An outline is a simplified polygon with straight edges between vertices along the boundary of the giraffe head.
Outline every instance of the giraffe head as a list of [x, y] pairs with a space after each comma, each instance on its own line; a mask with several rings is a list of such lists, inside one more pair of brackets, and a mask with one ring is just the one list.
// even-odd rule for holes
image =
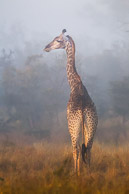
[[65, 30], [66, 29], [62, 30], [62, 32], [58, 37], [54, 38], [54, 40], [47, 45], [44, 49], [47, 53], [48, 52], [55, 49], [65, 49], [67, 40], [68, 40], [67, 35], [66, 37], [64, 33], [67, 31]]

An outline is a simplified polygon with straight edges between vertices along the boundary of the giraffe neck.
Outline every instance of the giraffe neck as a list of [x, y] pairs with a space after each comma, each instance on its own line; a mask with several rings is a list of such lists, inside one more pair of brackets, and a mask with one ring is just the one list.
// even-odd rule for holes
[[78, 74], [76, 70], [75, 63], [75, 46], [73, 41], [72, 39], [69, 43], [69, 40], [66, 47], [67, 59], [67, 68], [66, 66], [67, 73], [67, 77], [70, 87], [71, 91], [73, 91], [75, 87], [76, 87], [79, 82], [81, 82], [80, 76]]

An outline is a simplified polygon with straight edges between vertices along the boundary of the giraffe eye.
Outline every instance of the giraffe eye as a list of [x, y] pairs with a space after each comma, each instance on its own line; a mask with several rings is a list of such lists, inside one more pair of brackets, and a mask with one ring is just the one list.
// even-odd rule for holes
[[55, 40], [58, 42], [63, 42], [60, 40]]

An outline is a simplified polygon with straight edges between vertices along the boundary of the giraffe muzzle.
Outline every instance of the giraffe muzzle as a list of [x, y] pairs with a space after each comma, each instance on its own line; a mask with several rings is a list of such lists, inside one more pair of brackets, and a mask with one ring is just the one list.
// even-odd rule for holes
[[47, 45], [44, 49], [44, 51], [49, 52], [51, 50], [50, 45]]

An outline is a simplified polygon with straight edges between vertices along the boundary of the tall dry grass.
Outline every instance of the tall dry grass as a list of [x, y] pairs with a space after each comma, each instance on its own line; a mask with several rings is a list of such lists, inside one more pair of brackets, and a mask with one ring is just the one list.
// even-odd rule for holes
[[91, 167], [88, 170], [85, 165], [82, 163], [81, 173], [80, 177], [76, 177], [73, 171], [73, 165], [71, 144], [62, 144], [46, 142], [42, 142], [34, 143], [30, 145], [16, 145], [10, 142], [1, 142], [0, 149], [0, 193], [15, 194], [34, 194], [53, 193], [57, 194], [76, 193], [86, 193], [93, 194], [91, 193], [100, 194], [100, 193], [107, 194], [125, 194], [129, 193], [129, 144], [121, 147], [116, 147], [112, 145], [108, 146], [95, 142], [93, 146], [92, 153]]

